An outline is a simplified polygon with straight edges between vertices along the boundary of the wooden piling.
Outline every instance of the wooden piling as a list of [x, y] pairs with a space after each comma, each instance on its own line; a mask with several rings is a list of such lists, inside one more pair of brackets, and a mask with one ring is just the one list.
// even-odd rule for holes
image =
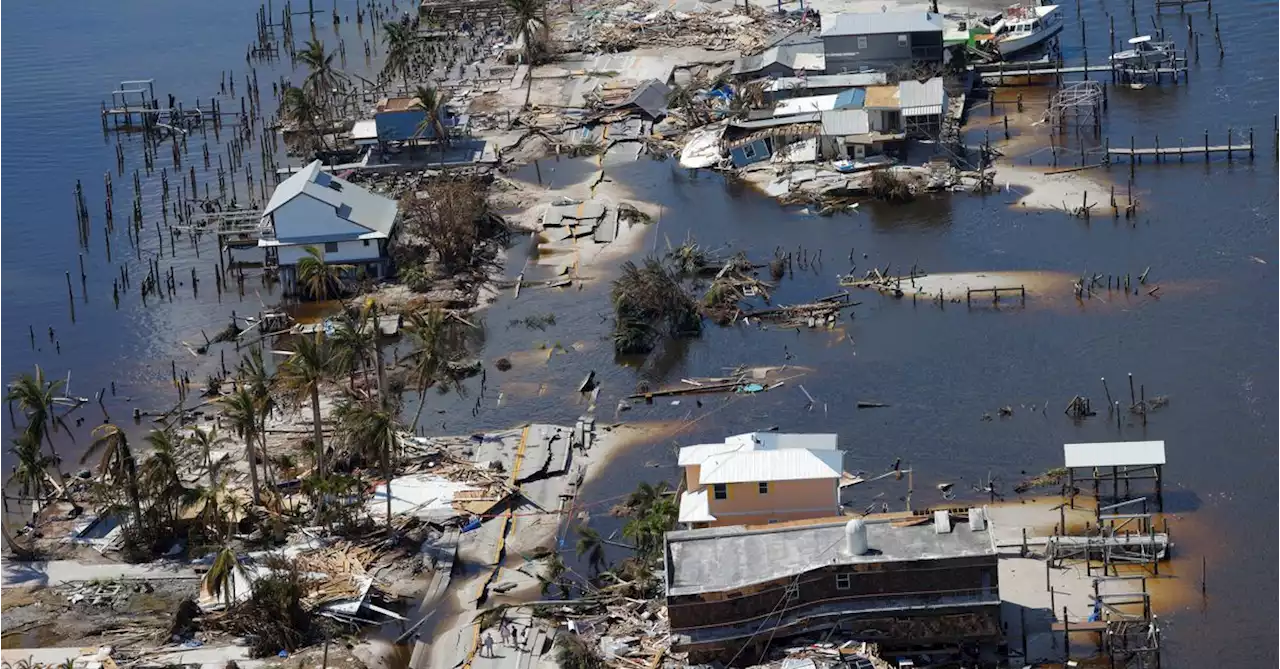
[[71, 282], [70, 273], [68, 270], [65, 275], [68, 293], [70, 312], [71, 319], [74, 324], [76, 322], [73, 292]]

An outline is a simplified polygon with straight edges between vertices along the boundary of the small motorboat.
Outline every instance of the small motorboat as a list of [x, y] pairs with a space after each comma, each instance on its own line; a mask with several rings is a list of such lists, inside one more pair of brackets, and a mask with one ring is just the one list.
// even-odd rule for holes
[[1163, 65], [1171, 62], [1176, 57], [1172, 42], [1154, 42], [1151, 35], [1144, 35], [1129, 39], [1128, 43], [1131, 48], [1114, 54], [1110, 57], [1112, 64], [1146, 66]]
[[1042, 44], [1063, 30], [1062, 16], [1057, 5], [1045, 5], [1031, 6], [1015, 5], [1006, 9], [1003, 16], [992, 27], [995, 45], [1001, 56], [1006, 58]]

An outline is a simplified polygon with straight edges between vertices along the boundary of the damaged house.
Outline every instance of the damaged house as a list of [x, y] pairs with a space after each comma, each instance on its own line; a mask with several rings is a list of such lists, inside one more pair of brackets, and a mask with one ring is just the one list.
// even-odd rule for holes
[[690, 664], [727, 660], [743, 652], [760, 654], [759, 645], [831, 630], [848, 637], [873, 641], [891, 652], [957, 652], [962, 645], [999, 644], [1002, 629], [996, 546], [983, 508], [969, 509], [964, 522], [945, 511], [903, 520], [815, 520], [768, 526], [735, 526], [668, 532], [665, 541], [665, 575], [666, 603], [673, 651], [688, 651]]
[[825, 59], [822, 42], [815, 40], [807, 42], [780, 45], [769, 48], [758, 54], [741, 58], [735, 62], [731, 74], [739, 81], [767, 78], [797, 77], [812, 74], [822, 74], [825, 69]]

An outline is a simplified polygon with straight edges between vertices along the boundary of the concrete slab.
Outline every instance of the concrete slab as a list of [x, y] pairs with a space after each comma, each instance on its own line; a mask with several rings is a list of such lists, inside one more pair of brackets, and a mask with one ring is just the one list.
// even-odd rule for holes
[[197, 580], [202, 577], [184, 563], [174, 562], [161, 562], [137, 565], [120, 563], [94, 564], [68, 560], [61, 561], [23, 562], [3, 560], [3, 588], [32, 585], [55, 586], [78, 582], [118, 580]]

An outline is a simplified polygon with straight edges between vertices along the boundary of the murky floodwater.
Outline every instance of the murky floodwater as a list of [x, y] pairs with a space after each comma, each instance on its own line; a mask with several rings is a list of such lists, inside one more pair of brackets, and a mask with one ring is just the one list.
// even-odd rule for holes
[[[597, 280], [583, 287], [508, 290], [483, 314], [486, 387], [473, 379], [464, 398], [429, 393], [422, 426], [435, 433], [508, 427], [525, 421], [570, 422], [587, 409], [576, 385], [589, 370], [601, 381], [600, 422], [614, 420], [614, 405], [642, 380], [656, 385], [740, 365], [795, 364], [816, 369], [802, 380], [816, 407], [793, 384], [760, 395], [659, 401], [618, 415], [617, 419], [687, 421], [674, 437], [628, 450], [584, 491], [584, 506], [607, 534], [617, 522], [604, 516], [613, 499], [640, 480], [675, 480], [674, 448], [757, 428], [839, 432], [848, 454], [846, 469], [880, 472], [899, 458], [915, 469], [916, 505], [936, 501], [935, 483], [953, 482], [962, 494], [990, 474], [1005, 485], [1060, 463], [1063, 442], [1149, 438], [1167, 440], [1170, 511], [1187, 517], [1187, 533], [1173, 519], [1180, 573], [1194, 573], [1204, 555], [1209, 566], [1209, 601], [1172, 598], [1166, 617], [1166, 660], [1179, 665], [1274, 666], [1276, 639], [1269, 600], [1252, 594], [1275, 589], [1276, 347], [1276, 170], [1270, 129], [1276, 109], [1274, 2], [1214, 2], [1227, 43], [1221, 62], [1206, 33], [1188, 85], [1113, 90], [1101, 134], [1085, 138], [1089, 146], [1182, 137], [1254, 128], [1259, 147], [1255, 161], [1191, 160], [1138, 167], [1134, 189], [1143, 197], [1136, 223], [1096, 216], [1091, 222], [1010, 207], [1014, 194], [928, 196], [909, 206], [862, 205], [855, 213], [823, 218], [777, 204], [713, 175], [646, 160], [610, 168], [610, 177], [663, 208], [644, 244], [659, 250], [693, 235], [705, 247], [746, 250], [756, 260], [798, 249], [816, 262], [782, 281], [773, 295], [775, 303], [801, 302], [837, 291], [837, 275], [887, 265], [938, 272], [1028, 272], [1049, 277], [1150, 272], [1150, 283], [1167, 286], [1158, 297], [1108, 296], [1077, 303], [1068, 292], [995, 308], [892, 299], [859, 291], [860, 304], [833, 332], [710, 326], [699, 340], [671, 344], [641, 362], [615, 359], [610, 345], [607, 282], [614, 268], [592, 268]], [[197, 298], [180, 285], [177, 300], [142, 305], [134, 290], [114, 309], [109, 284], [122, 262], [129, 262], [137, 284], [155, 237], [145, 235], [138, 254], [120, 234], [109, 263], [102, 249], [102, 172], [114, 168], [114, 138], [102, 140], [97, 106], [120, 79], [154, 77], [159, 88], [186, 100], [213, 94], [223, 67], [243, 77], [243, 45], [251, 38], [254, 2], [187, 6], [147, 1], [111, 6], [86, 3], [60, 15], [59, 31], [47, 31], [48, 9], [40, 4], [14, 5], [4, 26], [5, 210], [3, 265], [3, 374], [6, 379], [39, 363], [55, 378], [72, 372], [71, 394], [89, 396], [115, 380], [117, 396], [105, 402], [107, 413], [119, 421], [134, 407], [166, 410], [177, 398], [169, 382], [171, 359], [198, 384], [218, 363], [216, 354], [196, 359], [183, 347], [224, 326], [231, 311], [253, 314], [276, 297], [251, 278], [243, 295], [213, 291], [211, 240], [204, 240], [200, 259], [180, 242], [171, 263], [181, 281], [196, 267], [202, 281]], [[1104, 376], [1115, 393], [1129, 372], [1151, 394], [1171, 399], [1145, 426], [1096, 418], [1076, 423], [1061, 413], [1072, 395], [1088, 395], [1101, 407]], [[1091, 63], [1106, 58], [1106, 4], [1085, 0], [1069, 7], [1063, 43], [1068, 60], [1079, 55], [1078, 10], [1088, 24]], [[94, 229], [85, 259], [90, 295], [81, 297], [71, 190], [77, 178], [84, 182]], [[1148, 30], [1154, 10], [1150, 1], [1117, 8], [1117, 38]], [[553, 185], [589, 177], [592, 163], [543, 162], [540, 168]], [[854, 503], [903, 504], [900, 484], [854, 494]], [[1175, 39], [1185, 39], [1185, 18], [1167, 10], [1157, 19]], [[86, 405], [75, 437], [82, 446], [102, 411]], [[148, 227], [160, 201], [158, 179], [143, 184]], [[117, 174], [117, 231], [122, 233], [129, 182]], [[530, 252], [527, 241], [513, 249], [507, 275], [513, 278]], [[64, 271], [72, 273], [78, 321], [69, 320]], [[976, 111], [970, 123], [975, 137], [999, 118]], [[125, 138], [127, 174], [140, 163], [135, 139]], [[1094, 177], [1125, 184], [1128, 168], [1119, 165]], [[352, 23], [341, 27], [351, 55], [362, 40]], [[555, 322], [540, 329], [512, 321], [549, 314]], [[263, 85], [289, 66], [258, 70]], [[886, 408], [857, 410], [859, 399], [886, 403]], [[490, 366], [502, 356], [514, 363], [509, 373]], [[205, 182], [197, 150], [187, 159]], [[1209, 24], [1200, 9], [1193, 23], [1202, 32]], [[517, 177], [536, 183], [527, 167]]]

